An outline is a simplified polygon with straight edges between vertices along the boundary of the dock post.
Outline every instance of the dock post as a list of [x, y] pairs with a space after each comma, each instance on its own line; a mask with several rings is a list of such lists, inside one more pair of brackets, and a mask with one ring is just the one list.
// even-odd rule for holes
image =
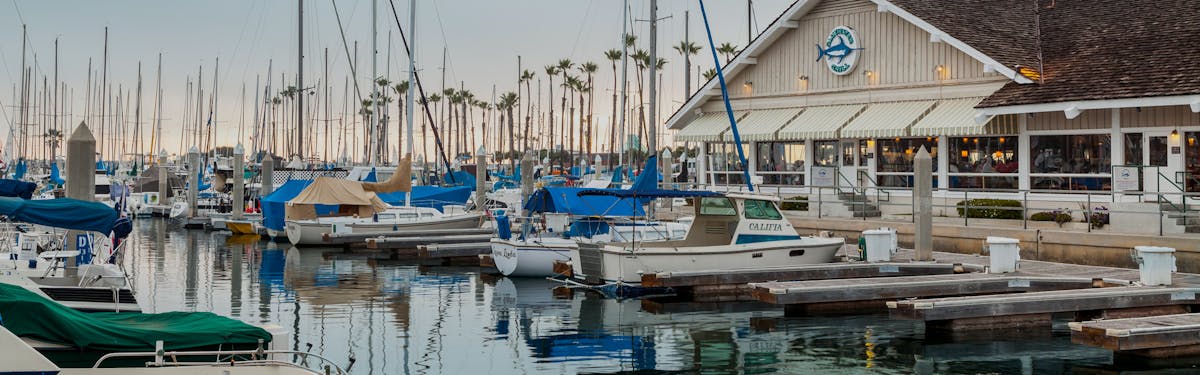
[[[72, 133], [67, 141], [67, 148], [65, 193], [67, 197], [85, 201], [95, 201], [96, 140], [86, 123], [81, 122]], [[67, 231], [65, 245], [67, 251], [87, 250], [78, 248], [79, 242], [77, 238], [85, 236], [85, 232], [75, 231]], [[77, 258], [73, 257], [67, 260], [64, 274], [73, 275], [77, 266]]]
[[192, 218], [196, 217], [197, 206], [200, 169], [200, 154], [197, 147], [193, 146], [188, 150], [187, 160], [188, 180], [187, 201], [189, 210], [187, 217]]
[[[659, 163], [659, 170], [662, 177], [659, 187], [662, 189], [669, 189], [673, 172], [672, 167], [673, 154], [668, 146], [662, 151]], [[672, 208], [673, 199], [666, 198], [658, 200], [660, 205], [664, 210], [668, 210]]]
[[268, 154], [262, 159], [261, 166], [261, 184], [259, 196], [261, 197], [265, 197], [269, 195], [273, 192], [273, 183], [274, 161], [274, 157]]
[[161, 206], [166, 204], [169, 207], [167, 199], [168, 198], [170, 175], [169, 169], [166, 164], [167, 154], [165, 149], [161, 149], [158, 155], [158, 196], [156, 204]]
[[235, 146], [233, 154], [233, 177], [232, 218], [238, 220], [242, 219], [244, 214], [245, 204], [244, 163], [244, 148], [240, 142]]
[[922, 147], [914, 158], [914, 189], [913, 198], [916, 203], [917, 212], [914, 213], [915, 219], [914, 248], [917, 261], [933, 261], [932, 243], [932, 159], [926, 148]]
[[486, 153], [485, 147], [481, 146], [476, 150], [476, 192], [475, 196], [476, 200], [475, 205], [481, 212], [486, 211], [486, 195], [485, 197], [486, 189], [487, 165], [485, 153]]

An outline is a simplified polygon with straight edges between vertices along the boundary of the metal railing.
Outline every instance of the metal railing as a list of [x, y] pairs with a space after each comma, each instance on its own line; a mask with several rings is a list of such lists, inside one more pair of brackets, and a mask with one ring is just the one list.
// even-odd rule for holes
[[[153, 362], [146, 362], [147, 367], [218, 366], [256, 366], [271, 365], [292, 367], [312, 371], [308, 362], [309, 357], [317, 360], [319, 367], [326, 375], [333, 374], [343, 375], [348, 373], [331, 360], [316, 354], [293, 350], [264, 350], [260, 348], [253, 350], [180, 351], [126, 352], [108, 353], [98, 359], [91, 368], [100, 368], [104, 362], [111, 359], [130, 358], [154, 358]], [[195, 362], [180, 361], [179, 357], [199, 357], [202, 356], [214, 356], [216, 360], [209, 362], [205, 361]], [[300, 360], [297, 362], [272, 359], [277, 356], [289, 356]]]

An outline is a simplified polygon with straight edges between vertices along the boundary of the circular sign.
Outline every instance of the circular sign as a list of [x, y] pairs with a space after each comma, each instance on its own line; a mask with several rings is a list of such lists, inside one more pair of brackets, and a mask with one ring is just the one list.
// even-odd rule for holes
[[860, 51], [864, 49], [859, 46], [859, 40], [853, 29], [847, 26], [837, 26], [832, 30], [827, 38], [823, 42], [817, 45], [818, 56], [817, 61], [824, 60], [830, 71], [837, 75], [846, 75], [850, 73], [854, 70]]

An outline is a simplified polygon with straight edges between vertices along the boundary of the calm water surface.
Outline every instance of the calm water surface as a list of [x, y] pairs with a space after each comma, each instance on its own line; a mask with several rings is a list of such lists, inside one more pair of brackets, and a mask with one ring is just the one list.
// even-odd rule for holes
[[427, 267], [388, 260], [384, 254], [362, 251], [347, 253], [337, 249], [302, 248], [173, 227], [158, 219], [139, 220], [127, 261], [135, 272], [136, 295], [146, 312], [209, 311], [257, 324], [277, 324], [293, 330], [293, 348], [321, 354], [347, 367], [354, 358], [353, 374], [499, 374], [648, 372], [786, 374], [888, 374], [975, 373], [1026, 374], [1105, 373], [1117, 369], [1109, 352], [1071, 344], [1064, 322], [1057, 322], [1053, 333], [991, 337], [926, 339], [921, 323], [886, 319], [886, 315], [784, 318], [782, 309], [756, 304], [693, 305], [609, 300], [578, 291], [570, 298], [555, 298], [551, 292], [554, 283], [536, 279], [512, 279], [482, 274], [475, 267]]

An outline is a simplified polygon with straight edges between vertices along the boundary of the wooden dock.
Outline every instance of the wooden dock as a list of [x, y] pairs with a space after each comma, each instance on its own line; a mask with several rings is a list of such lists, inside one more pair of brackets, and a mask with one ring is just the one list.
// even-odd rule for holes
[[1092, 315], [1105, 312], [1129, 316], [1158, 315], [1182, 312], [1190, 305], [1200, 304], [1197, 294], [1200, 288], [1180, 288], [1137, 286], [1117, 287], [1021, 293], [1022, 294], [991, 295], [909, 300], [888, 302], [890, 317], [898, 319], [922, 320], [928, 323], [927, 327], [955, 330], [984, 329], [994, 329], [1017, 326], [1049, 324], [1051, 314], [1068, 312], [1080, 315]]
[[781, 280], [815, 280], [928, 275], [942, 275], [969, 272], [969, 268], [961, 264], [937, 263], [911, 263], [890, 262], [886, 263], [844, 263], [822, 264], [731, 271], [671, 272], [642, 275], [642, 285], [650, 287], [691, 287], [709, 285], [743, 284]]
[[783, 305], [838, 303], [873, 303], [879, 308], [884, 308], [887, 301], [910, 298], [973, 295], [1090, 288], [1103, 284], [1091, 278], [1026, 276], [1008, 276], [999, 274], [969, 273], [963, 274], [846, 279], [756, 283], [750, 284], [757, 299], [764, 302]]
[[1193, 356], [1200, 355], [1200, 313], [1193, 313], [1145, 317], [1069, 323], [1073, 343], [1108, 349], [1116, 353], [1152, 358], [1162, 358], [1178, 356]]

